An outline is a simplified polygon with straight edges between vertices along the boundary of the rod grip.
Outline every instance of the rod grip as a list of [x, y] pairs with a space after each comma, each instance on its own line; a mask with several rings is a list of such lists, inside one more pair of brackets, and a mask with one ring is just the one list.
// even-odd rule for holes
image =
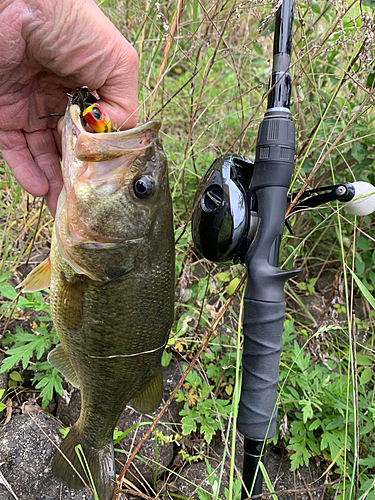
[[282, 334], [285, 317], [285, 302], [270, 302], [260, 301], [244, 298], [244, 345], [242, 362], [243, 366], [242, 383], [242, 389], [238, 420], [238, 428], [241, 433], [250, 439], [261, 440], [272, 438], [276, 432], [276, 420], [277, 414], [276, 407], [277, 391], [279, 376], [279, 364], [282, 347]]

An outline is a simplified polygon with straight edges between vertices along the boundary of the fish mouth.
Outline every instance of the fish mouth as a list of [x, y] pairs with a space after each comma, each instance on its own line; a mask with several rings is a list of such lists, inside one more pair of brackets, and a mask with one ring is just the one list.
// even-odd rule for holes
[[91, 132], [85, 129], [81, 117], [81, 108], [77, 105], [70, 105], [67, 110], [65, 117], [65, 131], [67, 138], [65, 156], [68, 160], [65, 166], [64, 184], [67, 189], [67, 197], [72, 189], [79, 190], [80, 186], [84, 188], [90, 186], [99, 195], [107, 196], [120, 188], [126, 178], [132, 178], [134, 174], [133, 165], [136, 159], [152, 146], [158, 138], [158, 132], [161, 126], [160, 120], [152, 120], [129, 130], [99, 133]]
[[161, 124], [161, 120], [151, 120], [134, 128], [122, 131], [97, 133], [88, 131], [84, 127], [81, 117], [81, 108], [77, 105], [71, 105], [67, 111], [67, 129], [71, 128], [72, 133], [77, 137], [77, 141], [74, 147], [75, 156], [81, 161], [88, 161], [97, 162], [114, 159], [135, 152], [140, 152], [150, 147], [157, 138]]
[[[129, 136], [133, 136], [135, 134], [150, 130], [157, 131], [161, 128], [161, 120], [151, 120], [143, 124], [138, 125], [132, 129], [122, 130], [114, 132], [110, 132], [112, 136], [114, 135], [118, 137], [125, 138]], [[79, 106], [75, 104], [70, 105], [68, 109], [73, 122], [76, 127], [82, 132], [98, 137], [103, 136], [107, 138], [108, 136], [109, 132], [105, 132], [100, 133], [92, 132], [87, 131], [84, 127], [81, 118], [81, 110]]]

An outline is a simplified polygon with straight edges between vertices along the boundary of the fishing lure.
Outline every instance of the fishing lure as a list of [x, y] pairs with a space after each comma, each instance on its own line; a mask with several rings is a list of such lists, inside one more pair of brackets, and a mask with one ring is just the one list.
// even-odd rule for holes
[[85, 123], [86, 123], [95, 131], [93, 132], [101, 133], [118, 131], [112, 124], [109, 118], [100, 107], [100, 105], [96, 102], [99, 97], [96, 92], [91, 91], [87, 86], [76, 89], [72, 94], [68, 94], [72, 104], [78, 104], [82, 111], [82, 117]]
[[112, 124], [109, 118], [103, 111], [97, 103], [96, 103], [89, 106], [82, 112], [82, 116], [84, 120], [94, 131], [99, 133], [108, 132], [113, 132], [118, 131]]
[[[92, 91], [86, 86], [78, 88], [71, 93], [66, 93], [70, 100], [70, 105], [77, 105], [80, 107], [84, 127], [87, 123], [92, 128], [94, 132], [99, 133], [114, 132], [119, 131], [112, 124], [109, 118], [100, 107], [100, 105], [96, 102], [99, 97], [96, 91]], [[64, 116], [63, 114], [57, 113], [53, 113], [39, 117], [40, 120], [54, 116]]]

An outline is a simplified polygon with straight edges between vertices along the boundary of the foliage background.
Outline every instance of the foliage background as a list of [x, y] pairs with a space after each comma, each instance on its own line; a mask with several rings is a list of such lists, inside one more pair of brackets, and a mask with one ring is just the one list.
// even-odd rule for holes
[[[189, 224], [195, 192], [202, 175], [216, 157], [231, 150], [253, 158], [257, 130], [264, 113], [271, 65], [273, 19], [277, 5], [266, 1], [192, 0], [131, 1], [107, 0], [98, 4], [136, 49], [140, 59], [140, 122], [154, 116], [163, 119], [162, 139], [169, 161], [176, 231], [176, 320], [163, 361], [166, 366], [172, 359], [185, 361], [186, 366], [245, 273], [241, 265], [221, 267], [202, 260], [193, 247]], [[375, 446], [373, 435], [375, 421], [374, 344], [375, 231], [371, 216], [356, 219], [334, 204], [290, 217], [295, 235], [285, 235], [279, 262], [287, 268], [301, 268], [300, 276], [286, 284], [287, 316], [280, 372], [278, 434], [274, 441], [289, 454], [292, 471], [313, 459], [323, 463], [327, 476], [341, 480], [329, 490], [334, 498], [374, 498]], [[370, 0], [360, 2], [299, 0], [295, 5], [294, 40], [291, 71], [293, 79], [292, 110], [297, 129], [296, 160], [292, 191], [362, 179], [375, 184], [374, 159], [375, 114], [374, 109], [374, 3]], [[49, 315], [48, 295], [39, 293], [20, 296], [14, 288], [26, 267], [40, 261], [47, 254], [52, 226], [47, 210], [18, 187], [3, 164], [1, 187], [1, 275], [2, 351], [7, 354], [0, 370], [10, 372], [10, 390], [17, 394], [25, 384], [22, 369], [34, 370], [33, 382], [45, 408], [56, 390], [61, 393], [61, 378], [42, 357], [57, 340]], [[184, 452], [184, 460], [201, 460], [215, 432], [219, 431], [229, 443], [223, 458], [229, 462], [232, 480], [226, 497], [238, 496], [238, 480], [229, 448], [240, 384], [239, 366], [241, 339], [240, 293], [232, 302], [210, 342], [177, 398], [184, 402], [180, 434], [193, 436], [197, 444]]]

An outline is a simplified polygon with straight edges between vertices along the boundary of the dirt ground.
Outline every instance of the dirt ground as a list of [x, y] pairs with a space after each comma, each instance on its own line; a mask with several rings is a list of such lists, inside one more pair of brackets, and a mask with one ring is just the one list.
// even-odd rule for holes
[[[15, 408], [9, 421], [0, 430], [0, 500], [88, 500], [92, 497], [85, 490], [75, 491], [63, 485], [52, 475], [51, 466], [56, 449], [62, 439], [59, 429], [71, 425], [78, 418], [80, 407], [79, 391], [73, 389], [68, 398], [58, 398], [54, 408], [56, 417], [43, 412], [32, 400], [21, 409]], [[197, 486], [210, 491], [210, 486], [207, 480], [207, 467], [204, 461], [190, 464], [182, 463], [179, 453], [179, 447], [172, 442], [158, 447], [158, 470], [156, 479], [153, 460], [155, 459], [155, 439], [151, 436], [141, 449], [140, 456], [143, 460], [137, 460], [129, 470], [127, 488], [131, 484], [140, 490], [139, 496], [134, 498], [154, 498], [157, 492], [181, 495], [182, 497], [198, 499]], [[290, 471], [289, 458], [281, 449], [268, 445], [264, 460], [265, 465], [277, 498], [282, 500], [313, 499], [327, 500], [332, 497], [327, 493], [326, 482], [331, 483], [333, 479], [324, 475], [324, 466], [311, 459], [308, 467], [303, 467], [294, 472]], [[147, 430], [147, 426], [142, 426], [128, 435], [117, 447], [120, 451], [116, 454], [117, 470], [119, 474], [126, 457], [121, 450], [127, 451], [139, 441]], [[221, 459], [224, 450], [220, 435], [216, 435], [208, 449], [207, 456], [217, 478], [219, 478]], [[181, 403], [176, 402], [158, 427], [165, 437], [174, 433], [176, 428], [172, 423], [177, 421]], [[147, 422], [151, 420], [146, 415], [142, 417], [128, 406], [118, 422], [118, 429], [124, 432], [142, 419]], [[180, 377], [180, 367], [172, 363], [164, 374], [165, 396], [168, 395]], [[229, 472], [228, 459], [224, 468], [218, 497], [225, 499], [225, 488], [228, 487]], [[242, 470], [242, 437], [238, 436], [235, 461], [237, 469]], [[263, 484], [264, 499], [273, 498], [268, 493], [268, 488]], [[183, 446], [191, 446], [188, 441]]]

